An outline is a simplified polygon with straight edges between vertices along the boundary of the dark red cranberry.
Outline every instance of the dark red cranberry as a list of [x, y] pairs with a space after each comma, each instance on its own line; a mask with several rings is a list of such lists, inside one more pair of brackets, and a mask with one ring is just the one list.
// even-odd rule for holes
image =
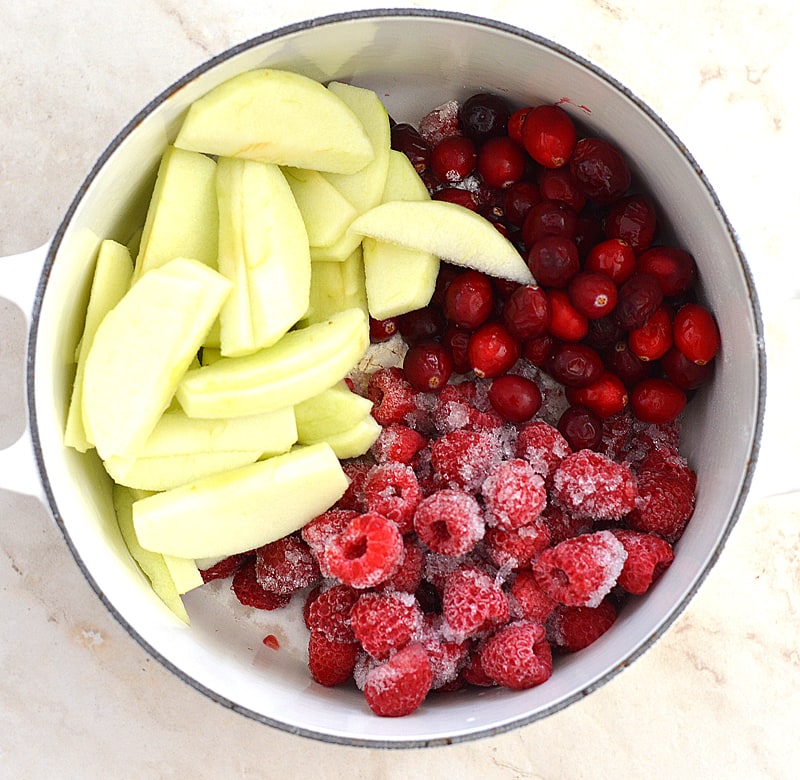
[[371, 343], [380, 343], [388, 340], [398, 332], [398, 324], [397, 319], [392, 317], [380, 320], [370, 317], [369, 324], [370, 339]]
[[570, 239], [563, 236], [545, 236], [532, 244], [527, 257], [527, 263], [534, 277], [539, 285], [562, 288], [567, 286], [571, 279], [580, 271], [580, 261], [576, 244]]
[[463, 267], [454, 265], [446, 262], [441, 262], [439, 268], [434, 292], [431, 301], [431, 305], [442, 307], [444, 304], [444, 300], [447, 288], [453, 279], [463, 273]]
[[518, 289], [523, 286], [518, 282], [498, 277], [491, 277], [491, 281], [495, 291], [496, 300], [500, 302], [505, 302]]
[[617, 304], [617, 287], [611, 278], [602, 273], [583, 271], [575, 275], [569, 283], [568, 291], [571, 302], [576, 309], [590, 319], [599, 319], [611, 313]]
[[522, 140], [529, 155], [538, 163], [547, 168], [560, 168], [568, 163], [575, 147], [577, 138], [577, 131], [571, 118], [562, 108], [552, 105], [542, 105], [534, 108], [527, 114], [522, 129]]
[[477, 191], [478, 212], [490, 221], [494, 223], [496, 227], [502, 231], [506, 229], [502, 223], [505, 217], [504, 210], [504, 193], [501, 189], [487, 187], [484, 181], [484, 185]]
[[602, 443], [603, 427], [602, 419], [588, 407], [578, 405], [568, 407], [561, 416], [556, 426], [574, 452], [584, 449], [596, 449]]
[[454, 187], [446, 187], [436, 191], [433, 195], [433, 199], [453, 203], [474, 211], [478, 211], [478, 204], [474, 195], [470, 190]]
[[550, 318], [550, 303], [546, 292], [540, 287], [532, 285], [525, 285], [517, 288], [506, 301], [502, 310], [502, 318], [504, 323], [513, 336], [522, 342], [542, 335], [546, 333]]
[[505, 134], [511, 112], [509, 105], [505, 99], [497, 95], [489, 93], [479, 93], [473, 95], [463, 102], [459, 112], [459, 125], [463, 134], [479, 144], [489, 138]]
[[455, 373], [464, 374], [471, 370], [467, 353], [467, 349], [471, 332], [451, 323], [446, 329], [442, 337], [442, 344], [450, 351], [453, 362], [453, 369]]
[[647, 320], [663, 302], [663, 294], [657, 278], [650, 274], [636, 272], [619, 288], [617, 305], [614, 312], [617, 322], [626, 330], [642, 327]]
[[428, 168], [430, 164], [430, 151], [427, 144], [413, 125], [406, 123], [398, 123], [391, 128], [391, 144], [392, 148], [405, 154], [419, 174], [423, 174]]
[[585, 338], [588, 332], [588, 319], [574, 308], [566, 291], [559, 289], [550, 289], [548, 293], [551, 311], [550, 322], [548, 328], [551, 335], [558, 340], [574, 342], [580, 341]]
[[677, 312], [673, 321], [673, 338], [675, 346], [687, 359], [699, 365], [704, 365], [710, 362], [717, 353], [720, 347], [720, 333], [714, 317], [710, 310], [700, 304], [688, 303], [681, 307]]
[[594, 245], [587, 254], [584, 266], [587, 271], [603, 273], [610, 277], [618, 287], [630, 278], [636, 270], [636, 255], [632, 246], [623, 240], [616, 238], [612, 238], [600, 242]]
[[485, 324], [472, 334], [468, 346], [468, 357], [472, 369], [479, 378], [494, 378], [507, 372], [516, 362], [520, 358], [521, 351], [519, 343], [502, 323], [496, 322], [490, 322]]
[[623, 338], [624, 332], [612, 314], [605, 317], [589, 321], [588, 331], [585, 342], [600, 352], [602, 352], [612, 347]]
[[591, 384], [580, 388], [566, 388], [566, 397], [570, 404], [577, 405], [586, 405], [600, 417], [604, 419], [620, 412], [627, 406], [629, 398], [627, 388], [620, 378], [609, 371], [604, 371], [598, 380]]
[[599, 353], [590, 347], [582, 343], [563, 342], [555, 346], [545, 367], [552, 377], [565, 386], [572, 387], [581, 387], [591, 384], [597, 380], [605, 369], [602, 359]]
[[525, 156], [522, 148], [508, 136], [497, 136], [489, 139], [482, 145], [478, 154], [477, 165], [478, 172], [486, 184], [492, 187], [504, 189], [523, 178], [526, 165]]
[[602, 219], [600, 215], [588, 213], [585, 210], [577, 216], [574, 238], [573, 239], [578, 247], [580, 258], [584, 261], [591, 249], [604, 239], [604, 229]]
[[485, 322], [492, 313], [494, 306], [494, 289], [488, 276], [476, 270], [469, 269], [465, 271], [451, 281], [445, 294], [444, 305], [444, 313], [447, 320], [467, 329], [474, 330]]
[[406, 313], [398, 317], [398, 328], [405, 341], [410, 344], [433, 340], [440, 338], [445, 328], [445, 321], [444, 316], [439, 308], [435, 306], [428, 306], [423, 308]]
[[477, 152], [474, 142], [469, 138], [462, 136], [450, 136], [442, 139], [430, 152], [430, 165], [433, 172], [440, 181], [444, 183], [458, 182], [468, 177], [475, 169], [477, 161]]
[[634, 354], [626, 341], [619, 341], [604, 353], [606, 367], [621, 380], [629, 388], [651, 375], [651, 364], [643, 361]]
[[672, 297], [682, 295], [688, 291], [696, 279], [696, 264], [693, 256], [681, 248], [669, 246], [659, 246], [650, 248], [639, 257], [636, 264], [636, 270], [641, 273], [651, 274], [657, 278], [665, 297]]
[[712, 363], [699, 365], [687, 359], [674, 345], [661, 359], [660, 364], [667, 378], [679, 387], [686, 391], [695, 390], [707, 382], [712, 372]]
[[421, 342], [411, 346], [405, 356], [403, 363], [403, 372], [406, 378], [413, 388], [420, 392], [440, 392], [448, 382], [453, 370], [453, 361], [450, 353], [445, 346], [438, 342]]
[[566, 203], [577, 212], [581, 211], [586, 204], [587, 198], [572, 173], [568, 167], [553, 169], [545, 168], [541, 173], [538, 180], [539, 189], [543, 199], [562, 201]]
[[528, 114], [533, 109], [530, 107], [524, 107], [514, 111], [510, 116], [507, 127], [507, 133], [510, 138], [517, 143], [523, 145], [522, 128], [526, 119]]
[[639, 383], [632, 389], [630, 397], [631, 408], [635, 416], [640, 420], [647, 423], [662, 424], [671, 422], [677, 418], [683, 410], [687, 402], [687, 396], [683, 390], [668, 380], [659, 378], [649, 378]]
[[494, 379], [488, 391], [488, 396], [491, 406], [507, 421], [514, 423], [524, 422], [532, 418], [540, 408], [542, 403], [541, 393], [537, 385], [531, 380], [515, 374], [505, 374]]
[[632, 352], [642, 361], [654, 361], [662, 357], [672, 345], [673, 337], [672, 313], [670, 308], [663, 303], [648, 319], [642, 327], [631, 330], [628, 337], [628, 343]]
[[521, 227], [531, 208], [541, 200], [540, 191], [536, 184], [527, 180], [521, 180], [510, 185], [505, 191], [503, 207], [506, 221], [514, 226]]
[[549, 235], [561, 236], [572, 239], [576, 233], [577, 225], [577, 213], [569, 205], [562, 201], [550, 200], [542, 200], [532, 206], [522, 225], [523, 239], [528, 247], [532, 246], [537, 240]]
[[654, 203], [648, 196], [641, 194], [634, 194], [623, 198], [612, 206], [607, 216], [605, 225], [606, 235], [610, 238], [619, 238], [632, 246], [636, 253], [641, 253], [650, 247], [654, 238], [657, 227], [657, 217]]
[[570, 166], [573, 174], [588, 197], [598, 204], [604, 205], [611, 204], [625, 194], [631, 182], [631, 173], [623, 156], [617, 147], [602, 138], [581, 138], [576, 144], [570, 162]]
[[544, 335], [525, 341], [523, 348], [523, 357], [533, 365], [539, 367], [545, 366], [556, 342], [550, 334], [542, 334]]

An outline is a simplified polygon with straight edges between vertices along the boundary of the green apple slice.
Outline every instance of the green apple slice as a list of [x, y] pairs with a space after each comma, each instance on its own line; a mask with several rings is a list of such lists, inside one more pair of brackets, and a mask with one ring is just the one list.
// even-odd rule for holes
[[132, 458], [143, 446], [171, 401], [180, 380], [193, 361], [209, 327], [217, 315], [232, 286], [227, 279], [198, 261], [178, 258], [145, 274], [106, 315], [98, 327], [86, 359], [83, 384], [83, 419], [87, 434], [103, 460], [115, 455]]
[[478, 270], [493, 276], [525, 284], [535, 284], [534, 279], [527, 265], [513, 244], [499, 232], [493, 224], [477, 213], [459, 205], [443, 201], [430, 200], [426, 201], [392, 201], [381, 204], [356, 218], [350, 231], [379, 240], [431, 253], [453, 264]]
[[274, 345], [247, 356], [221, 359], [213, 364], [188, 371], [179, 384], [176, 395], [185, 412], [192, 417], [217, 418], [261, 413], [293, 405], [313, 396], [344, 378], [363, 356], [369, 344], [368, 318], [362, 308], [350, 308], [332, 315], [329, 319], [288, 333]]
[[335, 453], [327, 444], [314, 444], [238, 469], [213, 476], [176, 489], [155, 494], [136, 502], [133, 507], [133, 522], [140, 544], [147, 549], [184, 558], [206, 558], [233, 554], [256, 548], [294, 532], [336, 502], [346, 491], [348, 480]]
[[277, 69], [259, 69], [236, 75], [191, 104], [174, 144], [179, 148], [227, 157], [238, 157], [287, 166], [339, 173], [355, 173], [369, 163], [374, 155], [371, 143], [360, 121], [343, 101], [320, 83], [306, 76]]
[[426, 186], [409, 159], [403, 152], [391, 149], [389, 157], [389, 164], [384, 191], [382, 197], [382, 202], [388, 202], [396, 200], [404, 200], [421, 201], [430, 200], [430, 195]]
[[172, 579], [178, 593], [182, 595], [204, 584], [203, 578], [197, 565], [193, 559], [181, 558], [169, 555], [164, 555], [163, 559]]
[[321, 439], [331, 447], [338, 458], [345, 459], [358, 457], [366, 453], [379, 436], [382, 429], [379, 423], [377, 423], [371, 415], [367, 415], [348, 429], [327, 435]]
[[337, 263], [345, 261], [360, 246], [362, 239], [362, 235], [352, 232], [349, 227], [341, 237], [332, 244], [327, 246], [310, 246], [310, 254], [312, 262], [328, 262]]
[[367, 296], [362, 246], [358, 246], [343, 263], [317, 262], [312, 261], [312, 270], [309, 308], [305, 318], [306, 323], [311, 324], [325, 320], [334, 314], [349, 308], [361, 308], [367, 313]]
[[215, 187], [216, 163], [206, 155], [169, 146], [163, 154], [147, 213], [136, 260], [135, 279], [140, 278], [143, 273], [178, 257], [192, 258], [212, 267], [216, 267], [217, 253], [217, 205]]
[[116, 306], [125, 294], [130, 286], [133, 270], [133, 262], [127, 247], [107, 238], [101, 244], [99, 250], [90, 292], [83, 333], [76, 358], [77, 366], [67, 418], [65, 433], [65, 444], [81, 452], [87, 452], [92, 446], [87, 437], [83, 423], [83, 384], [86, 357], [100, 323], [108, 312]]
[[370, 414], [373, 402], [353, 392], [343, 380], [321, 393], [298, 404], [294, 407], [299, 443], [309, 443], [324, 440], [327, 436], [340, 433], [352, 427]]

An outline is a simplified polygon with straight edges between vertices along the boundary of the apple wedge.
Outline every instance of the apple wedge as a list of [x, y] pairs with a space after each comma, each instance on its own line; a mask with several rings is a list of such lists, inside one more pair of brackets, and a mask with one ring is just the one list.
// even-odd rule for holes
[[386, 180], [381, 202], [388, 202], [396, 200], [404, 200], [421, 201], [430, 200], [430, 195], [424, 182], [407, 156], [399, 151], [391, 149], [389, 155], [389, 162]]
[[333, 450], [338, 458], [345, 459], [358, 457], [366, 453], [379, 436], [382, 429], [379, 423], [377, 423], [371, 415], [367, 415], [349, 428], [336, 433], [331, 433], [319, 440], [329, 445]]
[[534, 279], [526, 263], [512, 243], [499, 232], [493, 224], [477, 213], [459, 205], [443, 201], [392, 201], [383, 203], [357, 217], [351, 227], [351, 231], [374, 239], [428, 252], [453, 264], [478, 270], [493, 276], [525, 284], [534, 284]]
[[371, 413], [372, 402], [353, 392], [343, 380], [321, 393], [298, 404], [294, 407], [299, 443], [305, 444], [323, 440], [329, 435], [341, 433], [357, 424]]
[[360, 308], [368, 312], [363, 254], [361, 246], [357, 247], [343, 263], [312, 262], [312, 268], [309, 307], [305, 319], [306, 325], [322, 321], [347, 308]]
[[164, 555], [163, 559], [172, 579], [178, 594], [182, 595], [204, 584], [202, 576], [196, 562], [192, 559], [184, 558], [168, 555]]
[[362, 169], [374, 156], [372, 145], [360, 121], [343, 101], [317, 81], [297, 73], [268, 68], [249, 71], [228, 79], [191, 105], [175, 140], [175, 146], [188, 150], [229, 157], [238, 157], [286, 166], [349, 174]]
[[348, 480], [333, 450], [325, 443], [295, 449], [291, 452], [142, 499], [133, 505], [133, 522], [140, 545], [153, 551], [185, 558], [206, 558], [233, 554], [256, 548], [294, 532], [336, 502], [346, 491]]

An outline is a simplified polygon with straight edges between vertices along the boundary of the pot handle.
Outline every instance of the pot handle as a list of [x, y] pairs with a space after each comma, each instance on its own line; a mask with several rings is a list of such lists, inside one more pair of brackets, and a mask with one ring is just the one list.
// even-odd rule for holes
[[[49, 242], [33, 250], [19, 254], [0, 258], [0, 296], [19, 308], [25, 320], [24, 339], [22, 344], [13, 343], [9, 345], [13, 354], [21, 358], [24, 377], [27, 358], [27, 341], [36, 291], [49, 247]], [[44, 493], [36, 463], [26, 413], [24, 423], [25, 427], [16, 440], [0, 451], [0, 489], [35, 496], [44, 501]]]

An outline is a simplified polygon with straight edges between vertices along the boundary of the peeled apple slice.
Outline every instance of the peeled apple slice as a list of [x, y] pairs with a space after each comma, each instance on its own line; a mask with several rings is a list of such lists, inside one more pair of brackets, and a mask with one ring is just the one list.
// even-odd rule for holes
[[298, 440], [302, 443], [309, 443], [325, 439], [329, 435], [340, 433], [355, 425], [371, 413], [372, 402], [365, 398], [351, 391], [345, 382], [341, 381], [321, 393], [294, 406], [294, 414], [297, 422]]
[[534, 278], [517, 249], [485, 218], [469, 209], [449, 202], [431, 200], [427, 201], [393, 201], [382, 203], [358, 217], [351, 227], [351, 231], [372, 238], [431, 253], [453, 264], [475, 269], [491, 275], [524, 284], [534, 284]]
[[345, 459], [358, 457], [366, 453], [379, 436], [382, 429], [372, 416], [368, 415], [346, 430], [330, 434], [320, 439], [331, 447], [339, 459]]
[[315, 444], [235, 470], [216, 475], [176, 489], [155, 494], [133, 504], [133, 522], [140, 544], [147, 549], [184, 558], [206, 558], [229, 555], [253, 549], [293, 533], [337, 501], [346, 491], [348, 480], [333, 450], [326, 444]]

